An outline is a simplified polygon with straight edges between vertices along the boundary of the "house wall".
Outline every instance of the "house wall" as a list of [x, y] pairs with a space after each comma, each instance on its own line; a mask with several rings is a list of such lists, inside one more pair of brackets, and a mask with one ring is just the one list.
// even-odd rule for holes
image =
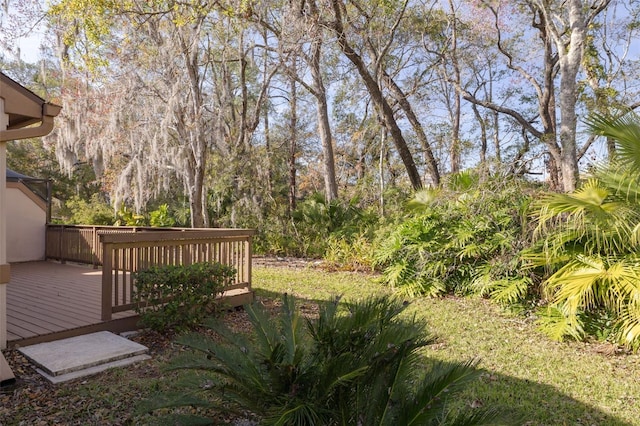
[[6, 227], [7, 249], [7, 259], [9, 263], [26, 261], [43, 260], [45, 256], [46, 210], [46, 204], [22, 184], [14, 182], [8, 182], [6, 192]]
[[[6, 143], [0, 137], [0, 349], [5, 349], [7, 341], [6, 314], [6, 287], [10, 278], [10, 269], [6, 257], [6, 240], [5, 236], [6, 232], [6, 181]], [[5, 100], [2, 96], [2, 83], [0, 80], [0, 132], [4, 131], [8, 128], [9, 117], [5, 112]], [[0, 377], [0, 380], [5, 380], [4, 376], [9, 374], [3, 373], [3, 377]]]

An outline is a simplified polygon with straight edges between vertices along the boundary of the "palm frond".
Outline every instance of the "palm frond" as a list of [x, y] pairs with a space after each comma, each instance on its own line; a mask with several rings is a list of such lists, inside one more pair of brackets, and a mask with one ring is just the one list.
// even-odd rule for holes
[[596, 306], [598, 301], [597, 296], [597, 287], [601, 280], [607, 273], [607, 267], [601, 258], [578, 255], [576, 258], [570, 261], [545, 282], [544, 286], [548, 294], [552, 294], [556, 303], [563, 303], [569, 314], [574, 314], [581, 308], [590, 308]]
[[420, 211], [425, 210], [431, 207], [438, 202], [438, 198], [442, 191], [438, 189], [432, 188], [427, 188], [416, 192], [414, 196], [407, 204], [408, 209], [414, 211]]
[[640, 347], [640, 302], [637, 298], [635, 301], [624, 306], [619, 318], [619, 324], [618, 341], [627, 346], [637, 349]]
[[419, 384], [414, 399], [410, 401], [402, 401], [399, 424], [408, 425], [415, 425], [426, 424], [438, 418], [442, 413], [450, 397], [460, 391], [470, 381], [479, 376], [479, 372], [476, 367], [478, 360], [471, 360], [463, 363], [452, 363], [436, 362], [428, 373]]
[[270, 323], [270, 318], [266, 311], [256, 304], [245, 305], [245, 310], [249, 317], [250, 321], [254, 328], [256, 335], [261, 347], [269, 353], [272, 353], [280, 342], [279, 337], [279, 333], [277, 328], [268, 326]]
[[632, 169], [629, 166], [614, 159], [608, 163], [601, 165], [597, 165], [594, 169], [593, 174], [594, 178], [599, 180], [605, 186], [610, 190], [612, 195], [618, 199], [630, 204], [637, 205], [640, 200], [640, 182], [638, 182], [639, 171]]
[[538, 310], [538, 318], [537, 322], [540, 330], [554, 340], [561, 341], [567, 336], [580, 341], [584, 335], [584, 329], [582, 324], [577, 316], [571, 317], [565, 314], [563, 307], [551, 305]]
[[297, 425], [320, 426], [326, 424], [327, 419], [315, 404], [307, 404], [302, 401], [294, 400], [284, 408], [275, 412], [270, 412], [262, 423], [266, 425], [281, 426]]
[[519, 276], [517, 277], [507, 277], [493, 281], [492, 284], [492, 289], [490, 293], [491, 298], [503, 305], [514, 304], [525, 299], [532, 283], [531, 279], [526, 276]]
[[640, 265], [636, 256], [608, 259], [608, 266], [606, 272], [601, 280], [601, 284], [599, 288], [600, 295], [603, 305], [617, 313], [622, 312], [627, 305], [633, 304], [640, 300]]
[[618, 149], [616, 154], [620, 160], [628, 164], [634, 169], [640, 171], [640, 119], [634, 112], [624, 112], [615, 116], [608, 116], [600, 114], [592, 114], [586, 122], [593, 133], [615, 140]]
[[550, 194], [541, 200], [535, 217], [538, 221], [536, 246], [522, 256], [531, 266], [546, 266], [552, 275], [543, 283], [544, 294], [553, 304], [540, 315], [540, 323], [547, 333], [557, 339], [569, 336], [579, 339], [585, 334], [581, 317], [585, 317], [588, 325], [590, 316], [604, 311], [613, 316], [621, 341], [628, 346], [639, 340], [640, 331], [635, 310], [640, 297], [640, 262], [638, 256], [640, 241], [640, 119], [634, 112], [612, 116], [592, 115], [587, 123], [594, 133], [615, 140], [618, 147], [617, 156], [606, 164], [597, 165], [592, 172], [592, 177], [571, 194]]
[[292, 298], [285, 297], [280, 315], [261, 323], [263, 316], [262, 308], [253, 305], [248, 312], [256, 332], [253, 339], [233, 339], [228, 329], [217, 324], [223, 341], [207, 341], [192, 335], [181, 338], [182, 342], [198, 349], [173, 360], [171, 368], [192, 371], [174, 384], [184, 386], [174, 400], [158, 398], [154, 405], [147, 405], [147, 410], [160, 406], [201, 405], [235, 413], [245, 410], [260, 419], [263, 424], [284, 425], [298, 424], [313, 425], [338, 424], [395, 424], [401, 416], [413, 413], [412, 418], [443, 418], [442, 410], [468, 380], [477, 375], [474, 362], [451, 365], [437, 364], [423, 376], [420, 372], [425, 361], [417, 351], [433, 340], [425, 331], [425, 324], [413, 317], [404, 314], [407, 304], [395, 297], [379, 296], [356, 301], [350, 304], [339, 303], [339, 297], [322, 305], [318, 317], [303, 320]]
[[640, 288], [638, 284], [640, 277], [640, 267], [635, 257], [627, 258], [605, 258], [593, 256], [578, 255], [561, 269], [547, 280], [545, 287], [549, 293], [553, 294], [556, 303], [568, 303], [573, 313], [579, 309], [589, 309], [601, 305], [619, 313], [629, 301], [640, 300]]
[[612, 209], [607, 206], [606, 201], [610, 194], [608, 190], [600, 185], [598, 181], [590, 179], [580, 188], [573, 193], [569, 194], [559, 193], [550, 193], [543, 197], [541, 201], [543, 206], [537, 214], [538, 219], [542, 222], [548, 221], [562, 215], [569, 215], [572, 222], [577, 221], [582, 221], [586, 219], [591, 218], [602, 221], [607, 221]]
[[423, 276], [413, 280], [404, 282], [403, 285], [395, 289], [398, 295], [409, 298], [413, 298], [421, 296], [430, 297], [437, 297], [446, 293], [447, 289], [446, 284], [441, 280], [437, 278], [428, 276]]
[[470, 287], [474, 293], [478, 294], [484, 297], [489, 296], [493, 288], [494, 280], [492, 276], [491, 265], [490, 263], [486, 263], [478, 266], [475, 271]]
[[526, 424], [525, 420], [517, 416], [512, 415], [492, 409], [479, 408], [472, 411], [466, 411], [458, 412], [453, 415], [447, 415], [439, 424], [443, 426], [472, 426], [489, 425], [493, 426], [504, 425], [519, 425]]
[[280, 317], [281, 339], [284, 342], [285, 354], [284, 362], [290, 364], [299, 364], [302, 360], [303, 354], [300, 346], [304, 344], [303, 339], [304, 330], [303, 327], [304, 323], [299, 312], [295, 309], [295, 302], [293, 298], [285, 294], [283, 298], [283, 305]]

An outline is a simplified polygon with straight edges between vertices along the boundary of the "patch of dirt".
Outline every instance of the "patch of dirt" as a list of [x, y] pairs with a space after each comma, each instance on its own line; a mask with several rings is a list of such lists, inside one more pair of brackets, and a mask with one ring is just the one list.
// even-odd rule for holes
[[295, 269], [320, 268], [321, 269], [326, 268], [326, 262], [322, 260], [316, 259], [293, 258], [289, 257], [264, 256], [254, 256], [252, 259], [253, 266], [266, 267], [279, 267]]
[[311, 259], [273, 256], [253, 256], [253, 266], [264, 267], [269, 267], [299, 269], [319, 269], [328, 272], [338, 272], [338, 271], [359, 273], [369, 275], [378, 275], [378, 272], [372, 270], [370, 265], [354, 264], [338, 264], [320, 259]]

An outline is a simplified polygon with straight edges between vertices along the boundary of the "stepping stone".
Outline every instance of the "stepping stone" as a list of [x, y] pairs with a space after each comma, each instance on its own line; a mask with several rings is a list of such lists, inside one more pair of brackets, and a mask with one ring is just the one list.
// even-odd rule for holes
[[18, 349], [21, 353], [38, 367], [38, 372], [53, 383], [58, 383], [97, 373], [106, 369], [130, 364], [139, 361], [149, 359], [147, 347], [107, 331], [104, 331], [75, 337], [23, 347]]

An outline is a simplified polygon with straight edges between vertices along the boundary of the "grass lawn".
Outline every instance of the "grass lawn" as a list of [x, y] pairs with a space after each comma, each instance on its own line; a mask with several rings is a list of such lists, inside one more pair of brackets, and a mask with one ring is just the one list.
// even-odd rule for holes
[[[490, 302], [479, 298], [460, 298], [449, 297], [441, 299], [421, 299], [413, 301], [410, 309], [429, 323], [431, 333], [438, 337], [438, 341], [426, 351], [426, 356], [447, 361], [457, 361], [479, 358], [483, 376], [464, 394], [466, 404], [498, 406], [523, 414], [527, 425], [629, 425], [640, 424], [640, 355], [634, 355], [609, 353], [610, 347], [598, 344], [558, 343], [551, 341], [539, 332], [532, 321], [506, 313]], [[258, 296], [272, 298], [283, 292], [305, 299], [324, 300], [340, 293], [347, 301], [385, 290], [365, 275], [347, 273], [328, 273], [312, 269], [265, 268], [254, 267], [254, 286]]]

